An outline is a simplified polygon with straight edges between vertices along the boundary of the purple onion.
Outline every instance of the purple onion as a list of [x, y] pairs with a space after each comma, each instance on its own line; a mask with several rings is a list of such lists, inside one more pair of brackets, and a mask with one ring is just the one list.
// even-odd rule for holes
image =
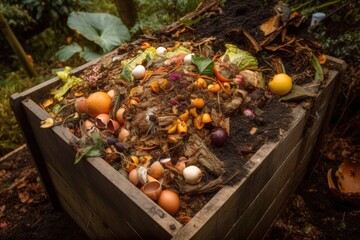
[[172, 73], [171, 75], [170, 73], [169, 79], [173, 81], [176, 81], [180, 79], [181, 77], [181, 75], [177, 73]]
[[210, 138], [211, 144], [215, 147], [222, 147], [226, 141], [228, 137], [228, 133], [227, 133], [226, 129], [220, 127], [212, 130], [210, 134]]

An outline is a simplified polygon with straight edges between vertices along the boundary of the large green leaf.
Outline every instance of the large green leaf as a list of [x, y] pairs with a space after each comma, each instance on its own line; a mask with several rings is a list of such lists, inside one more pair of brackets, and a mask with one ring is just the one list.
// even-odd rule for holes
[[83, 51], [79, 54], [80, 56], [80, 57], [84, 58], [87, 62], [89, 62], [98, 58], [102, 56], [100, 53], [94, 51], [90, 48], [85, 46]]
[[81, 34], [89, 40], [94, 42], [100, 46], [104, 52], [108, 52], [112, 50], [120, 44], [125, 41], [130, 40], [130, 34], [127, 28], [119, 18], [110, 14], [102, 13], [72, 12], [69, 17], [67, 23], [69, 27], [75, 30]]
[[60, 60], [58, 61], [64, 62], [71, 58], [75, 53], [78, 53], [82, 51], [82, 49], [80, 45], [75, 42], [72, 43], [72, 44], [64, 46], [62, 46], [60, 50], [55, 53], [56, 57]]

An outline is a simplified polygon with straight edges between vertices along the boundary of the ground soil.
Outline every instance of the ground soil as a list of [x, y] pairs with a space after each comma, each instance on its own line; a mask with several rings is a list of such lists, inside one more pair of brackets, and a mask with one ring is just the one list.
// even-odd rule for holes
[[[329, 132], [320, 152], [316, 156], [320, 156], [313, 159], [313, 164], [309, 169], [306, 177], [290, 200], [268, 233], [267, 239], [360, 239], [360, 209], [340, 204], [334, 201], [327, 187], [326, 174], [329, 168], [334, 168], [345, 158], [359, 160], [359, 147], [356, 142], [359, 136], [356, 125], [359, 119], [359, 111], [352, 109], [351, 113], [346, 120], [350, 125], [345, 128], [336, 125], [336, 117]], [[82, 231], [65, 212], [53, 211], [27, 147], [1, 160], [0, 165], [0, 239], [88, 239]], [[222, 47], [225, 42], [235, 43], [249, 49], [249, 44], [240, 32], [244, 30], [251, 34], [256, 40], [262, 40], [263, 34], [255, 28], [267, 18], [273, 14], [273, 8], [261, 3], [266, 2], [272, 6], [273, 2], [263, 1], [244, 1], [228, 0], [222, 14], [215, 14], [195, 25], [191, 35], [195, 38], [214, 36], [218, 37], [218, 49]], [[221, 156], [228, 156], [230, 160], [236, 156], [244, 162], [266, 141], [275, 140], [279, 137], [279, 129], [286, 130], [289, 121], [288, 114], [289, 109], [274, 99], [265, 105], [263, 114], [255, 119], [243, 118], [238, 121], [234, 121], [228, 145], [218, 151]], [[257, 127], [259, 132], [256, 136], [249, 134], [249, 130], [253, 127]], [[238, 144], [238, 138], [245, 139], [242, 145]], [[301, 71], [301, 69], [290, 69], [294, 72]]]

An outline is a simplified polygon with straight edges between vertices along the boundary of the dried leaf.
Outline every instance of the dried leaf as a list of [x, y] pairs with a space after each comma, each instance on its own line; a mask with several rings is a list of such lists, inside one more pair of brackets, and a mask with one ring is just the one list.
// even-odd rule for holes
[[300, 100], [309, 97], [314, 97], [318, 94], [313, 93], [298, 85], [293, 85], [292, 89], [290, 93], [282, 97], [281, 98], [282, 101], [289, 101]]
[[256, 52], [258, 52], [263, 49], [261, 47], [259, 44], [250, 34], [245, 31], [243, 31], [243, 34], [246, 36], [253, 46]]
[[30, 197], [29, 193], [25, 191], [26, 192], [19, 193], [18, 196], [21, 202], [24, 203], [28, 201]]
[[296, 41], [296, 38], [295, 37], [293, 38], [287, 42], [281, 45], [273, 46], [265, 46], [264, 48], [271, 51], [275, 51], [274, 52], [279, 50], [283, 50], [282, 48], [286, 47], [286, 46], [290, 45]]
[[279, 15], [275, 15], [262, 24], [261, 24], [260, 28], [264, 33], [265, 37], [266, 36], [272, 33], [278, 29], [280, 24], [280, 20], [281, 16]]

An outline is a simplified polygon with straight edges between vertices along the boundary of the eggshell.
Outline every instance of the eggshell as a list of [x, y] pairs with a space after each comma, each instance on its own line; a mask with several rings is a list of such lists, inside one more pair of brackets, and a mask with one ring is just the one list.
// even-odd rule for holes
[[75, 100], [75, 104], [74, 105], [76, 112], [81, 113], [86, 113], [87, 111], [87, 107], [86, 98], [84, 97], [80, 97]]
[[142, 65], [138, 65], [132, 70], [132, 74], [135, 79], [140, 79], [144, 77], [145, 75], [145, 71], [146, 73], [145, 67]]
[[167, 51], [168, 50], [164, 47], [161, 46], [157, 48], [156, 51], [157, 55], [160, 56], [164, 56]]
[[192, 54], [187, 54], [184, 58], [184, 64], [187, 65], [193, 64], [192, 63]]
[[130, 134], [130, 132], [126, 129], [122, 127], [119, 132], [118, 137], [118, 138], [120, 141], [124, 141]]
[[121, 107], [121, 109], [120, 107], [116, 113], [116, 117], [117, 121], [121, 124], [125, 122], [124, 114], [125, 110], [125, 108]]
[[161, 195], [162, 189], [162, 185], [157, 181], [153, 181], [145, 184], [141, 189], [141, 191], [145, 193], [148, 197], [154, 201], [156, 201], [159, 197]]
[[110, 132], [114, 133], [119, 129], [120, 125], [117, 121], [110, 119], [107, 124], [107, 128]]
[[132, 169], [128, 175], [128, 178], [130, 182], [134, 184], [136, 187], [139, 183], [139, 180], [137, 171], [138, 170], [134, 169], [133, 170]]
[[107, 114], [103, 113], [98, 115], [97, 115], [95, 119], [96, 125], [98, 128], [102, 129], [106, 128], [108, 123], [110, 119], [110, 116]]
[[153, 163], [150, 167], [148, 171], [148, 174], [153, 177], [157, 179], [161, 178], [164, 172], [164, 168], [163, 167], [159, 161], [157, 161]]
[[180, 199], [177, 193], [174, 192], [170, 190], [163, 190], [160, 195], [157, 201], [158, 205], [171, 215], [175, 215], [179, 209], [180, 205]]
[[183, 175], [186, 183], [192, 184], [196, 184], [200, 182], [202, 178], [202, 173], [200, 169], [196, 166], [192, 165], [187, 167], [183, 170]]

